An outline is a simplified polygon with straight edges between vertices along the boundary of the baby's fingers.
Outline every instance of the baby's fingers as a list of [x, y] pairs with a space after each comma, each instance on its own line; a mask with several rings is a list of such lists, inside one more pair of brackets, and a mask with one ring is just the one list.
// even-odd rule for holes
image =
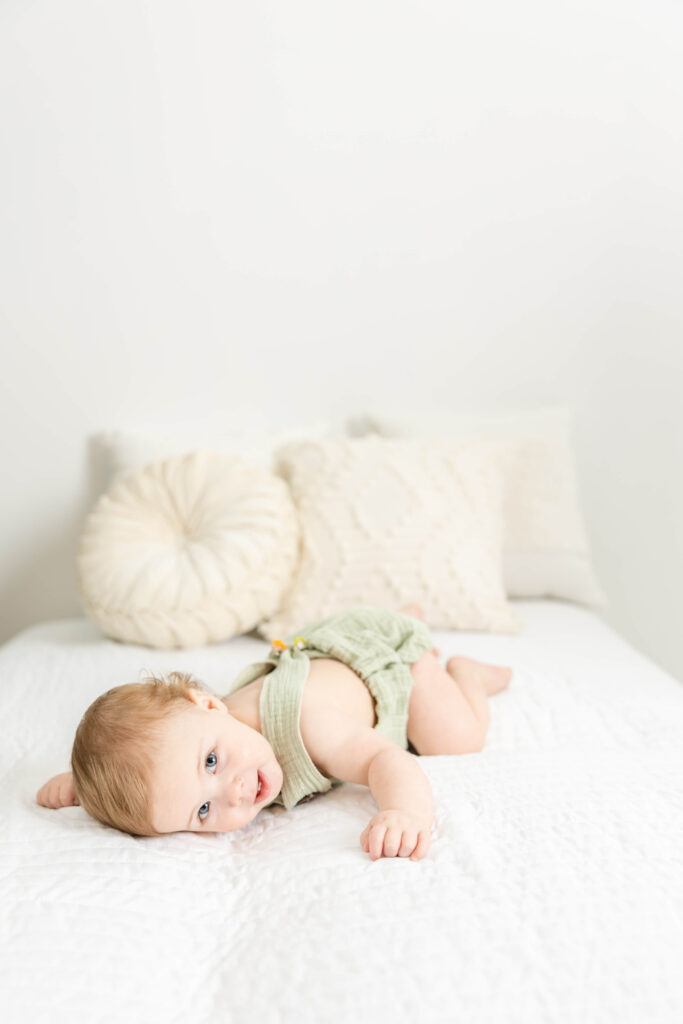
[[59, 787], [57, 807], [73, 806], [78, 804], [75, 795], [73, 785], [70, 780], [61, 783]]
[[36, 794], [36, 802], [41, 806], [53, 809], [57, 809], [78, 804], [76, 798], [70, 773], [66, 773], [51, 779], [40, 788]]
[[45, 783], [38, 791], [36, 795], [36, 800], [39, 805], [46, 807], [52, 807], [53, 805], [54, 794], [51, 783]]
[[426, 830], [423, 830], [419, 833], [417, 845], [412, 854], [410, 859], [416, 861], [424, 857], [427, 853], [429, 849], [431, 841], [430, 831]]
[[386, 826], [381, 824], [372, 824], [372, 821], [366, 828], [361, 835], [361, 844], [364, 850], [369, 853], [373, 860], [379, 859], [382, 855], [382, 851], [384, 842], [384, 837], [387, 831]]
[[[404, 845], [404, 830], [399, 826], [395, 826], [388, 829], [384, 838], [383, 849], [385, 857], [396, 857], [400, 852]], [[413, 837], [413, 842], [409, 852], [414, 848], [415, 842], [415, 837]]]
[[418, 832], [410, 829], [403, 832], [401, 842], [397, 854], [400, 857], [407, 857], [411, 855], [416, 848], [418, 837]]
[[386, 826], [382, 825], [375, 825], [370, 831], [368, 839], [368, 852], [373, 860], [379, 859], [382, 855], [385, 837], [387, 830]]

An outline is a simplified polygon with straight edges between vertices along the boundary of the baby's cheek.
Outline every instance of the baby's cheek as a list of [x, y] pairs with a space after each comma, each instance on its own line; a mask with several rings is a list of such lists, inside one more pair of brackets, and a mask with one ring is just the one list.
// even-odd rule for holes
[[243, 810], [239, 813], [229, 815], [221, 830], [229, 832], [238, 831], [250, 824], [259, 813], [259, 809], [253, 810], [249, 809], [248, 811]]

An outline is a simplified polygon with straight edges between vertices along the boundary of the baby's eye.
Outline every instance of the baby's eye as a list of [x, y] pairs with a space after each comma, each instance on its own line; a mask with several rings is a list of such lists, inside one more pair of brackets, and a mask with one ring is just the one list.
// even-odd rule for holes
[[207, 756], [205, 763], [206, 768], [213, 773], [217, 766], [217, 758], [216, 754], [212, 750]]
[[198, 816], [201, 822], [205, 820], [209, 812], [211, 802], [207, 801], [199, 808], [198, 812]]

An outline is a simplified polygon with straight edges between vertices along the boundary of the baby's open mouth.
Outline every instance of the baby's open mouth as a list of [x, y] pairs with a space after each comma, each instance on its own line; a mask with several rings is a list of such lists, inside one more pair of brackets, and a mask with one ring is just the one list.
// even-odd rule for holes
[[254, 803], [258, 802], [261, 800], [266, 799], [269, 793], [269, 786], [266, 778], [259, 770], [257, 774], [258, 779], [257, 790], [254, 799]]

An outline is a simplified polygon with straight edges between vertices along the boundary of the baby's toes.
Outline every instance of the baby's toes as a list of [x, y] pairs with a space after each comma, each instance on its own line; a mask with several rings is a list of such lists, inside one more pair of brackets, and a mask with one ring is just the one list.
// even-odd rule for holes
[[424, 621], [424, 612], [421, 606], [414, 604], [409, 604], [404, 606], [400, 609], [401, 613], [419, 620]]

